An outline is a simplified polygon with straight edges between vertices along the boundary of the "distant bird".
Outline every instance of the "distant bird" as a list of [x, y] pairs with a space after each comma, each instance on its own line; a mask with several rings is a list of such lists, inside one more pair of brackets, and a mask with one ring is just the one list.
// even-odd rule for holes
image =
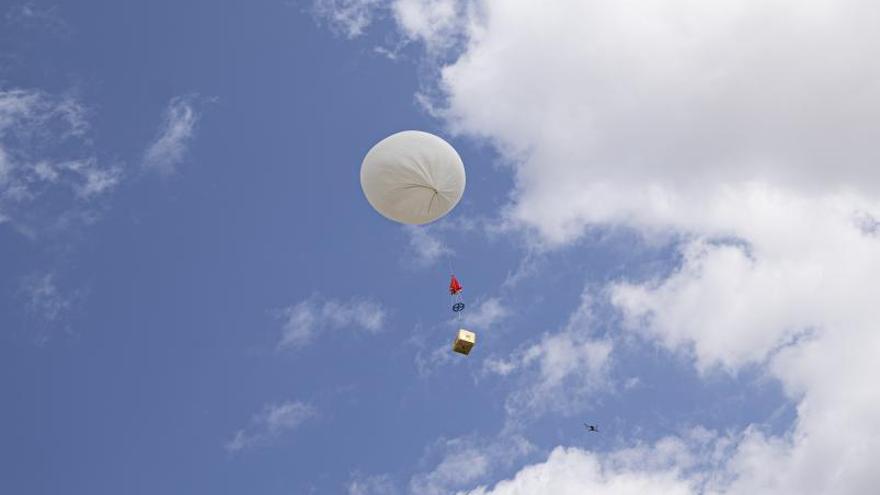
[[598, 426], [596, 425], [590, 425], [586, 423], [584, 423], [584, 425], [587, 431], [590, 432], [599, 432]]

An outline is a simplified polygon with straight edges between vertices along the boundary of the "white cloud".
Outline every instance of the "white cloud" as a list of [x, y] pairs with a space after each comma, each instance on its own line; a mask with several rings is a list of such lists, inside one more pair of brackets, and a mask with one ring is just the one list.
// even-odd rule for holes
[[[871, 189], [878, 177], [871, 137], [880, 125], [869, 116], [880, 107], [880, 91], [863, 85], [878, 72], [873, 25], [865, 20], [875, 8], [858, 2], [726, 2], [704, 5], [686, 1], [668, 2], [652, 1], [638, 5], [601, 2], [557, 2], [552, 7], [517, 1], [485, 3], [485, 19], [471, 28], [469, 46], [455, 62], [443, 68], [439, 87], [446, 96], [439, 110], [458, 131], [490, 138], [517, 166], [517, 193], [507, 215], [510, 221], [538, 230], [549, 244], [576, 240], [588, 224], [610, 222], [662, 228], [696, 222], [703, 205], [724, 192], [723, 186], [759, 180], [807, 191], [841, 184]], [[841, 91], [840, 80], [848, 81], [860, 91]]]
[[609, 372], [613, 347], [611, 341], [593, 335], [592, 299], [585, 292], [579, 307], [570, 317], [564, 328], [557, 332], [543, 334], [537, 343], [527, 344], [505, 357], [490, 357], [484, 363], [484, 369], [487, 373], [515, 379], [516, 386], [507, 399], [508, 427], [515, 426], [530, 418], [550, 412], [566, 414], [574, 414], [589, 406], [594, 393], [610, 387]]
[[393, 479], [387, 474], [367, 476], [356, 474], [347, 485], [348, 495], [393, 495], [398, 493]]
[[748, 442], [750, 437], [760, 434], [750, 430], [739, 436], [722, 435], [700, 427], [694, 427], [682, 431], [678, 436], [667, 436], [649, 444], [637, 442], [632, 446], [601, 453], [570, 447], [559, 446], [552, 451], [544, 462], [523, 467], [511, 479], [498, 482], [492, 487], [482, 485], [467, 490], [462, 487], [478, 484], [500, 468], [507, 467], [535, 451], [534, 446], [518, 436], [481, 443], [460, 438], [437, 443], [444, 454], [433, 471], [416, 475], [410, 482], [410, 492], [416, 494], [443, 494], [452, 493], [476, 495], [551, 494], [572, 494], [595, 493], [612, 494], [670, 493], [685, 494], [716, 493], [731, 483], [724, 470], [738, 444]]
[[550, 412], [573, 414], [588, 406], [593, 393], [607, 388], [610, 380], [608, 376], [612, 346], [611, 341], [585, 338], [580, 335], [568, 332], [544, 335], [540, 341], [514, 353], [509, 359], [494, 358], [486, 361], [486, 370], [505, 377], [516, 372], [520, 377], [519, 384], [507, 399], [506, 405], [509, 421], [516, 423], [529, 416], [537, 416]]
[[78, 197], [87, 200], [103, 194], [115, 188], [119, 183], [122, 177], [122, 171], [118, 168], [100, 168], [96, 166], [94, 161], [88, 162], [78, 161], [80, 162], [69, 162], [62, 165], [70, 170], [73, 170], [81, 174], [82, 179], [81, 183], [76, 186], [76, 193]]
[[508, 316], [510, 315], [510, 310], [496, 297], [491, 297], [480, 302], [476, 308], [468, 308], [464, 315], [463, 319], [465, 327], [476, 330], [486, 330], [495, 326]]
[[326, 22], [331, 30], [350, 39], [361, 36], [373, 21], [378, 11], [384, 7], [384, 2], [380, 0], [313, 0], [313, 13], [319, 21]]
[[278, 348], [286, 348], [297, 349], [307, 345], [321, 334], [328, 331], [348, 328], [357, 329], [370, 334], [382, 332], [387, 312], [376, 302], [356, 298], [345, 301], [340, 301], [332, 299], [323, 300], [315, 296], [279, 311], [279, 317], [283, 322], [281, 339], [278, 344]]
[[22, 281], [21, 290], [30, 313], [48, 322], [56, 321], [70, 311], [79, 297], [78, 293], [66, 293], [58, 288], [53, 272], [28, 276]]
[[121, 181], [123, 173], [119, 167], [101, 165], [96, 158], [83, 151], [89, 148], [87, 111], [75, 98], [59, 97], [35, 90], [0, 90], [0, 222], [9, 222], [22, 233], [32, 236], [63, 227], [72, 222], [89, 223], [94, 216], [94, 210], [100, 206], [96, 201], [106, 197]]
[[392, 5], [392, 11], [395, 19], [400, 29], [407, 38], [420, 41], [431, 53], [451, 48], [458, 41], [463, 25], [463, 19], [467, 19], [466, 3], [455, 0], [395, 0]]
[[[679, 494], [697, 494], [695, 481], [681, 476], [681, 472], [674, 467], [652, 466], [652, 458], [658, 454], [648, 447], [630, 450], [628, 462], [614, 462], [597, 454], [575, 448], [556, 447], [545, 462], [525, 467], [511, 479], [499, 482], [492, 488], [481, 487], [465, 493], [476, 495], [550, 494], [559, 495], [579, 495], [587, 493], [600, 493], [608, 495], [632, 495], [648, 493]], [[678, 445], [667, 445], [674, 451], [680, 452], [684, 448]]]
[[869, 493], [872, 487], [863, 479], [854, 484], [845, 476], [835, 476], [834, 484], [827, 484], [822, 466], [814, 465], [815, 470], [790, 483], [775, 470], [786, 456], [790, 439], [766, 436], [755, 428], [749, 428], [737, 435], [721, 435], [697, 426], [676, 436], [665, 437], [651, 444], [638, 442], [633, 446], [603, 453], [586, 451], [578, 448], [560, 446], [554, 449], [544, 462], [524, 467], [510, 479], [500, 481], [492, 487], [480, 486], [465, 492], [471, 495], [502, 495], [543, 493], [576, 494], [585, 493], [622, 494], [655, 493], [706, 494], [799, 493]]
[[[789, 225], [779, 236], [779, 252], [766, 245], [767, 236], [753, 237], [749, 258], [740, 247], [693, 245], [681, 269], [663, 282], [648, 284], [622, 284], [615, 289], [616, 300], [634, 330], [654, 337], [671, 349], [692, 352], [701, 371], [718, 365], [732, 372], [752, 363], [766, 363], [767, 373], [781, 381], [789, 397], [798, 402], [798, 417], [790, 439], [756, 435], [742, 445], [731, 468], [738, 480], [729, 491], [736, 494], [768, 486], [776, 493], [864, 493], [878, 478], [867, 460], [880, 451], [880, 427], [873, 419], [880, 413], [880, 394], [870, 378], [880, 373], [876, 357], [880, 347], [872, 295], [876, 293], [880, 269], [879, 242], [833, 214], [829, 205], [817, 202], [806, 210], [790, 209], [786, 212], [804, 215], [803, 220]], [[829, 475], [829, 469], [841, 474]]]
[[196, 96], [178, 96], [171, 99], [165, 111], [162, 123], [155, 140], [147, 149], [144, 156], [144, 165], [163, 174], [170, 174], [175, 172], [178, 166], [183, 162], [195, 133], [200, 114], [195, 107]]
[[392, 41], [393, 45], [390, 49], [383, 46], [376, 47], [375, 51], [395, 59], [400, 47], [412, 41], [420, 42], [431, 54], [439, 54], [452, 48], [462, 41], [468, 18], [474, 14], [472, 4], [456, 0], [314, 0], [312, 4], [312, 12], [319, 23], [326, 24], [331, 31], [338, 35], [353, 39], [364, 35], [370, 26], [380, 19], [390, 16], [400, 29], [401, 39]]
[[224, 448], [230, 453], [234, 453], [244, 450], [269, 444], [282, 435], [296, 429], [303, 423], [317, 415], [317, 410], [310, 404], [299, 401], [287, 401], [280, 404], [267, 404], [262, 411], [252, 417], [250, 425], [237, 431], [231, 440], [224, 444]]
[[71, 321], [81, 308], [88, 291], [85, 287], [72, 288], [60, 283], [58, 275], [52, 271], [45, 271], [31, 274], [21, 278], [16, 296], [25, 314], [26, 329], [36, 344], [42, 345], [48, 342], [56, 332], [72, 333]]
[[409, 240], [409, 247], [407, 260], [416, 267], [423, 268], [433, 265], [439, 261], [442, 257], [451, 255], [453, 252], [443, 241], [439, 239], [430, 226], [406, 226], [403, 230], [407, 233]]
[[5, 16], [6, 23], [12, 27], [37, 28], [45, 29], [57, 35], [65, 35], [70, 34], [71, 30], [70, 26], [59, 13], [57, 6], [40, 6], [32, 1], [25, 1], [12, 6], [6, 11]]
[[480, 479], [489, 473], [489, 462], [485, 454], [476, 449], [469, 448], [460, 450], [442, 460], [433, 471], [416, 477], [411, 480], [410, 487], [410, 492], [428, 495], [440, 495], [449, 493], [449, 487], [463, 487]]
[[426, 329], [420, 326], [416, 326], [409, 341], [417, 347], [414, 359], [414, 363], [420, 377], [427, 377], [436, 371], [444, 368], [463, 364], [462, 356], [453, 352], [452, 347], [456, 327], [454, 326], [433, 327]]
[[[875, 320], [876, 295], [880, 290], [880, 240], [863, 219], [880, 217], [880, 170], [875, 136], [880, 135], [880, 86], [871, 83], [880, 76], [880, 5], [860, 0], [694, 2], [690, 0], [652, 0], [640, 2], [488, 0], [459, 2], [457, 18], [466, 42], [450, 63], [436, 68], [439, 78], [424, 93], [433, 96], [431, 110], [456, 131], [492, 141], [514, 168], [517, 182], [503, 217], [510, 226], [536, 233], [542, 247], [571, 245], [593, 225], [632, 227], [648, 235], [673, 231], [684, 238], [682, 266], [669, 277], [645, 282], [621, 281], [608, 289], [631, 331], [693, 356], [699, 371], [719, 367], [732, 373], [751, 365], [779, 380], [798, 407], [794, 429], [788, 437], [747, 433], [723, 474], [734, 481], [723, 490], [732, 493], [865, 493], [880, 482], [880, 475], [869, 463], [880, 454], [880, 390], [870, 378], [880, 375], [880, 339]], [[536, 384], [585, 365], [570, 349], [581, 342], [562, 332], [489, 367], [508, 376], [527, 366], [535, 367]], [[527, 472], [542, 473], [544, 486], [521, 491], [566, 493], [554, 483], [567, 479], [594, 487], [597, 458], [564, 452], [553, 461]], [[652, 487], [650, 491], [687, 491], [688, 487], [658, 472], [637, 470], [603, 479], [607, 486]], [[424, 40], [429, 56], [434, 48], [431, 10], [414, 9], [396, 19], [403, 34]]]
[[[77, 228], [94, 223], [107, 203], [107, 199], [123, 179], [121, 167], [101, 164], [94, 154], [89, 134], [88, 111], [80, 101], [70, 96], [60, 96], [33, 89], [0, 90], [0, 223], [33, 240], [43, 240], [61, 237], [64, 244]], [[47, 327], [63, 327], [69, 331], [69, 318], [86, 294], [84, 289], [66, 289], [59, 286], [56, 274], [54, 270], [23, 277], [19, 290], [28, 324], [42, 343], [48, 338]], [[31, 4], [23, 4], [21, 15], [38, 15]]]
[[508, 466], [533, 451], [534, 447], [521, 436], [511, 435], [486, 441], [481, 441], [464, 437], [446, 440], [440, 440], [430, 449], [429, 456], [440, 458], [431, 471], [419, 473], [412, 477], [409, 484], [410, 493], [422, 495], [443, 495], [475, 483], [489, 476], [497, 469]]

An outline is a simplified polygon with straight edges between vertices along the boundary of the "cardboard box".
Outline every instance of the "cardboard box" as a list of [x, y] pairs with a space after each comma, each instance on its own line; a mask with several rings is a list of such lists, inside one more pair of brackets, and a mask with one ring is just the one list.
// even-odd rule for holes
[[453, 351], [466, 355], [471, 351], [476, 342], [476, 334], [464, 329], [460, 329], [453, 344]]

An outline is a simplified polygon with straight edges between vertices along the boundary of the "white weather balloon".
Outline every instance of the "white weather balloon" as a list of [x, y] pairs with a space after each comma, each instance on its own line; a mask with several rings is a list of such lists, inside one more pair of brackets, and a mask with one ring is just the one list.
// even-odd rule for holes
[[445, 215], [454, 208], [461, 198], [465, 187], [465, 170], [461, 159], [453, 147], [441, 138], [426, 132], [409, 130], [394, 134], [377, 143], [366, 155], [361, 166], [361, 186], [368, 201], [380, 214], [392, 220], [407, 224], [425, 224], [436, 220]]

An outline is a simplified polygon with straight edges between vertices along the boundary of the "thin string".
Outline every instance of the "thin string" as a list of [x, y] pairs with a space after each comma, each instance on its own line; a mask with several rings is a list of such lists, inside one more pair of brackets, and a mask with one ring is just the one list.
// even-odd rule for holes
[[448, 266], [450, 274], [450, 275], [454, 275], [454, 272], [452, 267], [451, 258], [448, 251], [446, 252], [445, 253], [446, 259]]

